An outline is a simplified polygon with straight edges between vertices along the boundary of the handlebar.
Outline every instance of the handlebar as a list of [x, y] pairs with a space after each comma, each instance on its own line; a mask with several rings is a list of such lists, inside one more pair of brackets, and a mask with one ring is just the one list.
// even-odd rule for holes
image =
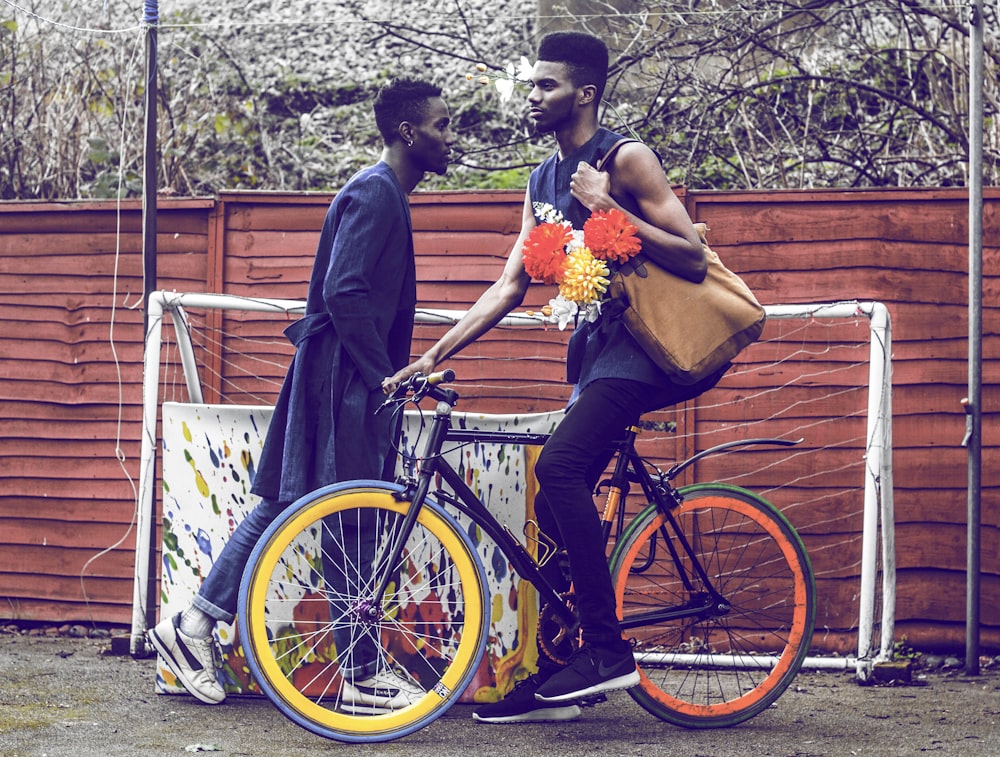
[[454, 381], [457, 375], [451, 368], [425, 375], [417, 373], [412, 375], [398, 385], [377, 410], [376, 414], [389, 407], [408, 401], [418, 402], [426, 396], [430, 395], [434, 399], [447, 402], [454, 407], [458, 400], [458, 394], [453, 390], [440, 387], [440, 385]]
[[455, 380], [456, 375], [453, 369], [446, 369], [445, 370], [433, 373], [426, 378], [427, 382], [432, 386], [444, 383], [449, 383]]

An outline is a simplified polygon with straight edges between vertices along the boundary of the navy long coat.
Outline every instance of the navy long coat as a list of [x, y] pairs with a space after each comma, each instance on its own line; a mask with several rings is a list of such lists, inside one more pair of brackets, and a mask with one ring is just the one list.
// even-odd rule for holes
[[279, 502], [290, 502], [320, 486], [351, 479], [384, 478], [396, 462], [389, 455], [391, 433], [389, 413], [373, 416], [384, 397], [380, 383], [409, 362], [416, 300], [416, 279], [410, 212], [407, 196], [390, 167], [381, 162], [354, 175], [332, 201], [323, 226], [308, 291], [306, 315], [284, 332], [297, 348], [276, 403], [252, 489], [255, 494]]

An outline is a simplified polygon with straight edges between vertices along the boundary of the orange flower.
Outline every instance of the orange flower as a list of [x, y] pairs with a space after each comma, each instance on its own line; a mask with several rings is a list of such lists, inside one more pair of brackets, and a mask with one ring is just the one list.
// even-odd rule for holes
[[638, 230], [621, 210], [613, 208], [606, 211], [595, 211], [585, 223], [583, 228], [585, 244], [597, 258], [604, 260], [615, 260], [624, 263], [639, 252], [641, 248], [641, 241], [636, 235]]
[[543, 223], [534, 227], [525, 241], [522, 252], [525, 271], [533, 278], [550, 285], [559, 283], [562, 277], [566, 259], [565, 247], [572, 239], [572, 230], [564, 224]]

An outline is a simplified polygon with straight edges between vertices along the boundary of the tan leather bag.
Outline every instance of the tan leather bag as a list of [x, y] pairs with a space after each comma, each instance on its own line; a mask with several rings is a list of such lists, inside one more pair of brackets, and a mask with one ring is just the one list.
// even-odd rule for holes
[[[678, 384], [693, 384], [717, 372], [760, 336], [766, 320], [764, 309], [742, 279], [724, 266], [716, 253], [707, 245], [707, 226], [700, 222], [696, 225], [708, 262], [707, 276], [701, 283], [693, 283], [664, 269], [641, 254], [629, 261], [612, 277], [608, 291], [612, 300], [619, 299], [625, 307], [622, 317], [629, 332], [652, 359]], [[615, 145], [601, 162], [603, 167], [619, 145]]]

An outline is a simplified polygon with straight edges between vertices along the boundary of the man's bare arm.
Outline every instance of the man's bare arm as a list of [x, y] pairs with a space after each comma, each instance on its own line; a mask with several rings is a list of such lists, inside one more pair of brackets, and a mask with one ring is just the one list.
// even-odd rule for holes
[[[699, 237], [685, 209], [671, 188], [656, 156], [648, 147], [639, 143], [630, 143], [622, 146], [615, 157], [610, 172], [599, 172], [589, 164], [581, 163], [573, 177], [571, 185], [573, 196], [591, 211], [617, 208], [625, 212], [636, 227], [643, 244], [643, 252], [663, 267], [684, 278], [698, 282], [704, 278], [707, 264]], [[633, 197], [642, 218], [631, 213], [617, 201], [615, 197]]]
[[526, 194], [522, 216], [522, 227], [499, 279], [486, 289], [460, 321], [418, 359], [383, 382], [383, 389], [390, 393], [399, 383], [415, 373], [430, 374], [439, 363], [452, 356], [490, 330], [507, 314], [522, 303], [531, 279], [524, 270], [522, 252], [524, 240], [536, 224], [529, 197]]

